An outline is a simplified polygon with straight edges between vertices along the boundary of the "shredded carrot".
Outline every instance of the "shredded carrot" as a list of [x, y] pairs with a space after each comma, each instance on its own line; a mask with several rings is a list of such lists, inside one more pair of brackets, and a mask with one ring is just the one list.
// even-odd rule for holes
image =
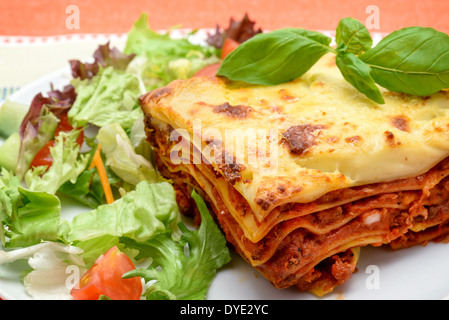
[[95, 159], [96, 157], [100, 156], [101, 149], [101, 145], [99, 144], [98, 143], [97, 148], [95, 152], [89, 167], [89, 170], [96, 166]]
[[96, 167], [99, 174], [103, 189], [104, 189], [106, 200], [108, 204], [114, 202], [114, 198], [112, 192], [111, 187], [109, 183], [104, 165], [101, 156], [101, 146], [99, 143], [96, 151], [95, 151], [91, 164], [90, 163], [89, 169]]

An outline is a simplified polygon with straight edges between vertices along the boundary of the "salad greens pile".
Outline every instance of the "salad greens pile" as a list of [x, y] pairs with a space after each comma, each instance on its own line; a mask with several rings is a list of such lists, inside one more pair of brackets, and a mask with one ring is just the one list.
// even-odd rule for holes
[[[128, 255], [139, 268], [128, 273], [124, 277], [141, 277], [147, 284], [142, 295], [148, 299], [204, 299], [217, 270], [231, 260], [224, 237], [211, 216], [202, 198], [196, 192], [191, 193], [201, 215], [201, 226], [187, 226], [178, 209], [175, 190], [171, 184], [160, 175], [153, 162], [153, 151], [145, 136], [142, 112], [138, 103], [138, 97], [145, 92], [164, 85], [175, 79], [192, 77], [201, 68], [219, 61], [219, 49], [210, 45], [191, 44], [187, 36], [175, 39], [168, 33], [158, 33], [148, 28], [148, 16], [143, 14], [129, 33], [124, 52], [106, 45], [100, 45], [93, 55], [94, 62], [70, 61], [73, 79], [61, 91], [52, 87], [46, 94], [38, 93], [28, 107], [8, 100], [0, 109], [0, 134], [6, 139], [0, 147], [0, 240], [3, 248], [0, 252], [0, 265], [20, 259], [27, 259], [29, 267], [23, 274], [23, 282], [28, 293], [35, 298], [70, 298], [70, 288], [67, 284], [67, 267], [77, 267], [81, 275], [108, 249], [115, 246]], [[67, 219], [63, 214], [64, 200], [69, 198], [85, 208], [84, 212]]]
[[143, 14], [128, 34], [128, 40], [124, 49], [124, 54], [135, 54], [137, 55], [131, 62], [126, 71], [139, 77], [143, 82], [147, 90], [151, 90], [163, 86], [176, 79], [184, 79], [192, 77], [198, 71], [208, 65], [220, 62], [219, 56], [217, 48], [210, 46], [203, 46], [199, 44], [193, 44], [188, 40], [189, 34], [185, 37], [176, 39], [172, 39], [169, 33], [160, 34], [150, 29], [147, 22], [148, 18], [147, 15]]

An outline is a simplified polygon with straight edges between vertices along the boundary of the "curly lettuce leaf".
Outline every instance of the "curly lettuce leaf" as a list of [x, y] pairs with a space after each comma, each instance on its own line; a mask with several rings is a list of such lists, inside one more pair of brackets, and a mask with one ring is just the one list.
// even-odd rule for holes
[[[98, 169], [95, 165], [94, 167], [84, 170], [78, 177], [75, 182], [69, 180], [59, 187], [57, 192], [75, 200], [95, 210], [99, 206], [107, 203], [105, 192]], [[132, 190], [136, 187], [126, 183], [119, 177], [107, 166], [105, 166], [106, 175], [113, 194], [118, 198], [128, 191]], [[91, 149], [84, 154], [88, 154], [91, 160], [97, 149], [97, 143], [94, 136], [93, 138], [87, 138], [85, 142]], [[104, 157], [102, 157], [104, 163], [105, 162]]]
[[9, 225], [13, 222], [11, 218], [16, 210], [17, 204], [20, 199], [20, 195], [17, 190], [20, 185], [20, 179], [9, 171], [4, 168], [1, 168], [0, 175], [0, 238], [1, 244], [6, 245], [6, 240], [5, 236], [6, 232], [10, 227]]
[[130, 139], [125, 131], [119, 123], [112, 123], [100, 128], [96, 138], [99, 142], [106, 157], [106, 165], [109, 166], [114, 173], [128, 183], [135, 185], [144, 180], [155, 182], [161, 181], [160, 177], [150, 160], [139, 154], [137, 154], [133, 147]]
[[77, 95], [76, 99], [68, 114], [70, 121], [78, 126], [83, 126], [91, 124], [101, 127], [114, 122], [118, 122], [126, 130], [131, 128], [135, 121], [143, 116], [142, 110], [139, 108], [138, 99], [142, 92], [140, 86], [139, 79], [133, 75], [111, 67], [107, 67], [90, 79], [81, 80], [77, 78], [72, 80], [72, 84], [75, 88]]
[[55, 147], [50, 147], [50, 151], [53, 161], [52, 165], [48, 168], [45, 166], [41, 166], [29, 169], [25, 174], [24, 179], [29, 190], [34, 191], [44, 191], [51, 194], [55, 194], [61, 185], [68, 181], [75, 182], [80, 174], [85, 170], [88, 164], [89, 158], [88, 154], [80, 154], [80, 147], [76, 140], [80, 132], [79, 130], [73, 130], [69, 132], [62, 132], [55, 138], [56, 142]]
[[219, 62], [217, 51], [214, 47], [200, 45], [191, 43], [187, 37], [177, 38], [172, 38], [169, 33], [158, 33], [148, 27], [148, 15], [142, 14], [140, 18], [135, 23], [128, 36], [124, 51], [126, 55], [133, 53], [137, 55], [128, 66], [127, 71], [136, 75], [143, 81], [147, 90], [151, 90], [155, 88], [163, 86], [176, 79], [183, 79], [191, 77], [198, 71], [207, 65]]
[[198, 230], [190, 230], [182, 223], [178, 224], [183, 234], [179, 241], [166, 234], [160, 234], [143, 244], [127, 243], [128, 247], [138, 247], [142, 256], [152, 257], [153, 261], [148, 269], [139, 268], [125, 274], [124, 278], [139, 276], [143, 278], [147, 283], [156, 280], [145, 293], [147, 300], [163, 300], [167, 299], [174, 300], [200, 300], [205, 299], [209, 286], [216, 274], [216, 270], [230, 261], [230, 255], [223, 235], [211, 216], [202, 198], [193, 191], [192, 196], [196, 203], [201, 215], [201, 224]]

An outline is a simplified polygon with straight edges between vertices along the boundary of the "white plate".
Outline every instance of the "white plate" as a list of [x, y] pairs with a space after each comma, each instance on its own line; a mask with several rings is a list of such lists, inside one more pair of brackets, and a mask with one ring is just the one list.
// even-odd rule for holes
[[[429, 243], [428, 245], [395, 251], [384, 248], [367, 247], [362, 249], [357, 271], [348, 282], [337, 288], [330, 294], [320, 299], [445, 299], [449, 297], [449, 245], [443, 244]], [[213, 300], [221, 299], [238, 300], [255, 299], [284, 300], [301, 299], [318, 299], [309, 293], [300, 292], [293, 288], [279, 290], [274, 287], [239, 257], [233, 253], [233, 259], [229, 264], [219, 271], [208, 292], [207, 298]], [[71, 76], [68, 67], [52, 73], [26, 86], [9, 97], [13, 101], [29, 104], [35, 95], [40, 92], [44, 94], [50, 90], [50, 82], [59, 90], [69, 83]], [[0, 297], [7, 299], [30, 299], [20, 281], [20, 271], [27, 264], [23, 260], [15, 263], [0, 266]], [[65, 219], [75, 213], [91, 210], [62, 197], [62, 214]]]

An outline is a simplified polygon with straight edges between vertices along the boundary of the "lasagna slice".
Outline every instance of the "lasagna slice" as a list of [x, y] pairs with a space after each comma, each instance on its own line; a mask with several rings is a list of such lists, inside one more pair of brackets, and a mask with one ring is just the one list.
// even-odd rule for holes
[[195, 188], [208, 202], [229, 242], [242, 257], [279, 289], [293, 286], [322, 295], [348, 280], [356, 270], [360, 247], [388, 245], [395, 249], [444, 240], [449, 232], [449, 92], [443, 91], [428, 97], [418, 97], [381, 90], [386, 103], [380, 106], [357, 91], [341, 77], [332, 55], [326, 55], [311, 69], [296, 81], [274, 86], [260, 86], [232, 82], [218, 77], [196, 77], [186, 80], [177, 80], [165, 87], [152, 91], [141, 97], [140, 102], [145, 115], [146, 133], [155, 150], [158, 169], [175, 184], [181, 210], [187, 214], [196, 211], [189, 194]]

